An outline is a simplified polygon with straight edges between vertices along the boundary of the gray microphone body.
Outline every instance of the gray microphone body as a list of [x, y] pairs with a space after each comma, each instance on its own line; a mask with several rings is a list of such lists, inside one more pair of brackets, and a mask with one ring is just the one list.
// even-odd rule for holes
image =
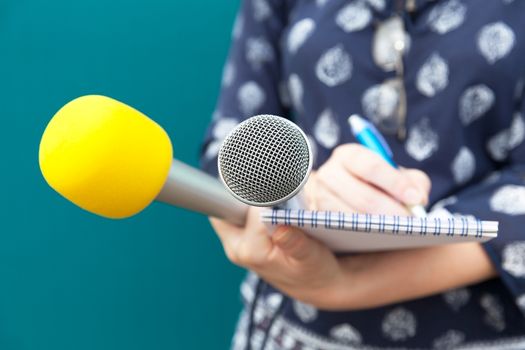
[[167, 179], [161, 191], [156, 200], [172, 205], [195, 211], [211, 216], [226, 220], [239, 226], [243, 226], [246, 220], [248, 206], [234, 198], [224, 187], [222, 183], [217, 179], [203, 172], [175, 159], [174, 158]]

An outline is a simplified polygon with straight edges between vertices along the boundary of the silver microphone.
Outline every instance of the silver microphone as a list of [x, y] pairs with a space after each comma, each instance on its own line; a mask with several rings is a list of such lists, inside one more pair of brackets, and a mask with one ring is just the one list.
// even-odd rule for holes
[[218, 160], [218, 169], [220, 177], [229, 192], [236, 198], [242, 202], [253, 206], [272, 206], [280, 204], [294, 197], [302, 188], [307, 180], [312, 168], [312, 152], [307, 137], [299, 127], [287, 119], [271, 115], [259, 115], [246, 120], [233, 129], [225, 139], [219, 151]]
[[218, 169], [221, 182], [207, 174], [174, 159], [165, 185], [156, 200], [227, 220], [240, 226], [245, 223], [248, 206], [271, 206], [286, 202], [296, 195], [306, 183], [312, 167], [312, 153], [307, 137], [299, 127], [287, 119], [271, 115], [259, 115], [248, 119], [236, 126], [223, 141], [218, 156]]

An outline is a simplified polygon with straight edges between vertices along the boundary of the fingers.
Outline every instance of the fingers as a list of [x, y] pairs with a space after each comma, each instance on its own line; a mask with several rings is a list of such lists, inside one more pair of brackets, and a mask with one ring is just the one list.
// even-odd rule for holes
[[317, 171], [312, 171], [303, 189], [304, 196], [303, 198], [308, 209], [311, 210], [318, 210], [319, 200], [317, 196]]
[[248, 212], [247, 221], [244, 228], [240, 228], [225, 221], [217, 219], [211, 218], [210, 221], [222, 243], [225, 253], [230, 261], [237, 265], [254, 269], [261, 265], [263, 265], [270, 259], [271, 253], [274, 248], [266, 228], [261, 222], [259, 215], [259, 208], [251, 207]]
[[400, 170], [403, 174], [409, 178], [412, 183], [416, 186], [425, 194], [424, 201], [419, 204], [428, 205], [428, 195], [431, 189], [431, 181], [429, 177], [423, 172], [419, 170], [415, 169], [411, 169], [401, 168]]
[[242, 231], [239, 227], [232, 225], [225, 221], [215, 218], [210, 218], [210, 222], [213, 228], [220, 240], [227, 258], [232, 262], [237, 264], [238, 260], [236, 249]]
[[[358, 212], [404, 215], [408, 213], [405, 207], [392, 197], [349, 173], [341, 166], [333, 166], [320, 169], [318, 178], [319, 188], [318, 193], [321, 198], [325, 198], [325, 202], [329, 202], [334, 196], [344, 203]], [[325, 210], [334, 210], [331, 208]]]
[[[408, 205], [416, 205], [426, 202], [427, 193], [423, 191], [420, 183], [413, 183], [413, 178], [394, 168], [378, 155], [362, 146], [355, 144], [347, 144], [338, 147], [334, 152], [333, 157], [342, 164], [347, 171], [364, 182], [370, 183], [399, 201]], [[421, 182], [421, 176], [417, 179]]]
[[309, 254], [311, 254], [313, 246], [312, 240], [308, 238], [305, 234], [298, 230], [291, 227], [280, 227], [272, 236], [272, 241], [283, 253], [291, 258], [298, 260], [303, 260], [308, 258]]

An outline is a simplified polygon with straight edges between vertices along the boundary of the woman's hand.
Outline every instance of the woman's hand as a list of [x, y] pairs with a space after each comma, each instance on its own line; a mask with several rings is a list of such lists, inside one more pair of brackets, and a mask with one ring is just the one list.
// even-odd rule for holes
[[270, 233], [264, 224], [260, 221], [258, 208], [250, 207], [246, 226], [241, 228], [218, 219], [210, 219], [212, 225], [221, 240], [226, 254], [232, 262], [255, 272], [266, 281], [286, 294], [294, 298], [321, 308], [332, 309], [341, 306], [333, 304], [333, 295], [339, 292], [347, 281], [340, 264], [332, 252], [321, 243], [309, 237], [299, 230], [291, 227], [280, 227], [274, 232]]
[[[210, 219], [220, 238], [228, 258], [233, 262], [255, 272], [269, 283], [291, 297], [323, 309], [332, 310], [351, 310], [375, 307], [431, 295], [453, 288], [486, 280], [496, 275], [494, 268], [480, 245], [476, 243], [457, 244], [420, 249], [363, 254], [337, 258], [321, 243], [309, 237], [295, 228], [281, 227], [271, 234], [260, 221], [258, 208], [251, 208], [245, 228], [240, 228], [218, 219]], [[358, 145], [344, 145], [337, 148], [330, 159], [312, 176], [307, 185], [307, 199], [313, 209], [409, 215], [405, 205], [427, 203], [430, 184], [428, 177], [418, 170], [395, 169], [374, 153]]]
[[259, 209], [251, 207], [247, 224], [243, 229], [217, 219], [211, 219], [212, 224], [220, 238], [228, 258], [237, 265], [250, 269], [282, 292], [293, 298], [325, 310], [356, 310], [370, 308], [432, 295], [450, 289], [479, 282], [496, 276], [495, 270], [480, 245], [476, 243], [457, 244], [410, 250], [363, 254], [337, 258], [322, 244], [314, 240], [295, 228], [280, 227], [271, 235], [258, 218]]
[[307, 202], [310, 209], [355, 212], [375, 214], [410, 215], [405, 205], [427, 205], [431, 184], [429, 178], [421, 171], [414, 169], [395, 169], [378, 155], [362, 146], [355, 144], [345, 144], [336, 148], [327, 162], [311, 175], [305, 189]]

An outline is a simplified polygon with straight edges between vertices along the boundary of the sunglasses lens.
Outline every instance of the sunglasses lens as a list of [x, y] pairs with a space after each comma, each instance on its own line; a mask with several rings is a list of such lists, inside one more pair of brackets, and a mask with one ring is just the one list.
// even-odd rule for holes
[[410, 45], [410, 39], [404, 29], [403, 21], [400, 17], [396, 16], [381, 23], [377, 28], [374, 34], [372, 49], [372, 54], [375, 64], [377, 65], [387, 72], [395, 71], [398, 67], [400, 63], [401, 57], [408, 49]]

